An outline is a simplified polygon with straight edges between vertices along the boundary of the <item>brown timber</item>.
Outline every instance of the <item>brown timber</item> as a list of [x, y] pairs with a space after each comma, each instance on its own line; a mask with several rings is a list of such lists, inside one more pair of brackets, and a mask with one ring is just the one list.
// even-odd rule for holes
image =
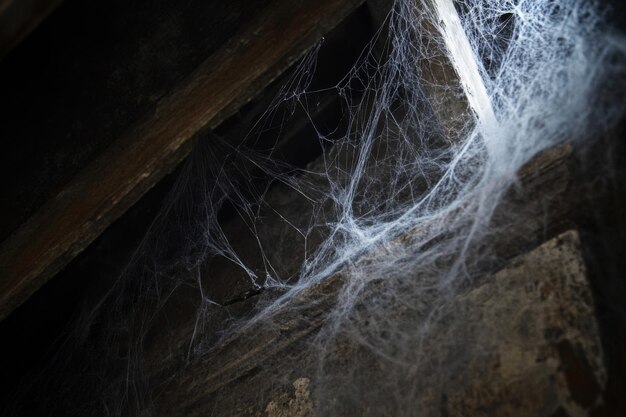
[[0, 246], [0, 321], [4, 318], [87, 246], [158, 181], [169, 172], [189, 153], [193, 137], [206, 128], [214, 128], [250, 100], [305, 52], [315, 42], [361, 4], [363, 0], [280, 0], [263, 12], [205, 61], [171, 94], [160, 101], [155, 115], [137, 125], [113, 144], [93, 163], [85, 169], [58, 194], [44, 205]]

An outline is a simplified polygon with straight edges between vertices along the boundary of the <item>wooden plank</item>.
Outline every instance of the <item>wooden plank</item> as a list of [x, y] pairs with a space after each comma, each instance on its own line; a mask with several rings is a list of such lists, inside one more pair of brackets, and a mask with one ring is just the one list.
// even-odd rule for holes
[[277, 0], [232, 0], [225, 2], [190, 0], [185, 2], [144, 0], [92, 0], [64, 3], [18, 48], [0, 63], [0, 134], [4, 151], [0, 156], [0, 187], [3, 197], [0, 201], [0, 242], [4, 241], [113, 143], [143, 120], [152, 117], [161, 99], [176, 90], [187, 77], [231, 38], [240, 34], [263, 10], [272, 8]]
[[311, 45], [361, 4], [363, 0], [323, 0], [312, 2], [304, 0], [278, 0], [271, 8], [267, 8], [246, 27], [209, 58], [172, 94], [160, 101], [155, 114], [119, 139], [53, 199], [48, 202], [0, 246], [0, 319], [4, 318], [80, 252], [163, 176], [169, 172], [187, 155], [191, 148], [191, 139], [205, 128], [214, 128], [252, 98], [304, 53]]
[[62, 0], [5, 0], [0, 5], [0, 60], [15, 47], [45, 19], [56, 7], [62, 3]]

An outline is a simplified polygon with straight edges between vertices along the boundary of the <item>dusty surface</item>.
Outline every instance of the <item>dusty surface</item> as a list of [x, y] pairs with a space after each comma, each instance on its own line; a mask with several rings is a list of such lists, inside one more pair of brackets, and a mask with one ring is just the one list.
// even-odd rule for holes
[[313, 417], [315, 416], [309, 388], [310, 382], [309, 378], [298, 378], [293, 384], [295, 391], [293, 398], [289, 398], [285, 393], [279, 400], [273, 400], [269, 402], [265, 410], [268, 416], [269, 417]]
[[606, 380], [591, 295], [586, 278], [586, 273], [580, 254], [578, 235], [573, 232], [567, 232], [514, 261], [489, 279], [483, 285], [469, 293], [464, 302], [464, 311], [472, 321], [481, 321], [488, 329], [483, 335], [484, 354], [470, 361], [457, 382], [452, 382], [447, 409], [450, 416], [472, 415], [541, 416], [559, 415], [586, 416], [588, 410], [599, 404], [601, 388]]

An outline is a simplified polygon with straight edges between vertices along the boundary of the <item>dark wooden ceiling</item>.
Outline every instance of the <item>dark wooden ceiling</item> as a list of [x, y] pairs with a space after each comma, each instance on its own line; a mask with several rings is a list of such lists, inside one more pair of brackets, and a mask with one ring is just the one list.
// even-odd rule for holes
[[1, 182], [3, 193], [0, 226], [0, 271], [0, 320], [6, 316], [76, 256], [189, 153], [192, 138], [204, 129], [215, 128], [253, 98], [300, 57], [304, 52], [360, 5], [363, 0], [326, 0], [313, 2], [302, 0], [238, 0], [230, 2], [179, 1], [140, 1], [134, 2], [66, 1], [22, 45], [11, 52], [0, 64], [1, 123], [0, 134], [4, 141]]

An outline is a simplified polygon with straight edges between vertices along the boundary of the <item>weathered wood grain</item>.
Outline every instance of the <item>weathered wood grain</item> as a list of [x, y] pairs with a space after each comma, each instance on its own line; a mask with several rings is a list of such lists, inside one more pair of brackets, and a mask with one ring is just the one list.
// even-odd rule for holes
[[325, 0], [313, 2], [280, 0], [268, 8], [201, 65], [175, 92], [159, 102], [156, 113], [118, 140], [53, 199], [47, 203], [0, 246], [0, 320], [7, 315], [80, 252], [142, 195], [186, 156], [191, 148], [191, 139], [205, 128], [214, 128], [262, 89], [299, 57], [319, 38], [338, 23], [360, 4], [363, 0]]
[[227, 2], [209, 2], [202, 0], [175, 1], [133, 0], [84, 0], [64, 3], [19, 47], [0, 63], [0, 135], [3, 141], [3, 152], [0, 156], [0, 187], [3, 197], [0, 202], [0, 242], [5, 239], [49, 200], [53, 198], [77, 175], [109, 146], [141, 121], [153, 116], [160, 100], [170, 94], [199, 66], [231, 38], [240, 34], [256, 16], [273, 7], [274, 0], [231, 0]]

